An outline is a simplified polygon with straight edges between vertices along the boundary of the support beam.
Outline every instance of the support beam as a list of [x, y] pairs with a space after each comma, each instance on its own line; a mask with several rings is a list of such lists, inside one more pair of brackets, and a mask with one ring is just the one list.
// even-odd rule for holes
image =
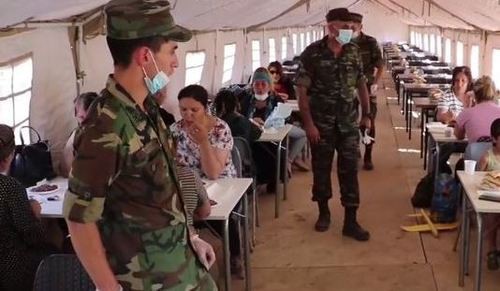
[[454, 18], [480, 31], [485, 29], [479, 27], [468, 21], [453, 13], [447, 9], [438, 4], [433, 0], [424, 0], [427, 1], [431, 6], [431, 4], [436, 7], [448, 14]]

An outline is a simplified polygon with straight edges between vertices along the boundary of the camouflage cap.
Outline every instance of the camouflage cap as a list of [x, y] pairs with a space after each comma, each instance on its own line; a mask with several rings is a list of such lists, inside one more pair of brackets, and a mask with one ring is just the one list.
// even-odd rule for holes
[[326, 16], [326, 18], [327, 22], [334, 21], [351, 21], [351, 17], [349, 12], [347, 8], [337, 8], [329, 10], [329, 11]]
[[107, 20], [107, 37], [114, 39], [135, 39], [156, 36], [163, 36], [171, 40], [181, 42], [185, 42], [191, 39], [192, 35], [191, 31], [185, 28], [175, 24], [174, 20], [170, 12], [170, 3], [165, 0], [111, 0], [105, 9]]
[[361, 14], [352, 12], [350, 14], [351, 17], [351, 21], [358, 23], [362, 23], [363, 16]]

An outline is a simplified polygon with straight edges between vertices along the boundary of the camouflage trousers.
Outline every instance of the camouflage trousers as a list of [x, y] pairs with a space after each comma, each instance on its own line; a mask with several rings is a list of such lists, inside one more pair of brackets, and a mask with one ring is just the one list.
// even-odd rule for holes
[[216, 291], [217, 287], [211, 276], [198, 259], [191, 246], [187, 241], [186, 228], [183, 224], [177, 224], [166, 228], [144, 233], [140, 238], [142, 242], [142, 249], [128, 259], [127, 264], [117, 264], [117, 260], [110, 260], [111, 265], [117, 279], [125, 291], [149, 291], [158, 290], [181, 291]]
[[332, 128], [328, 130], [319, 129], [321, 138], [318, 143], [311, 145], [313, 178], [313, 194], [312, 201], [322, 201], [330, 199], [332, 195], [331, 170], [335, 152], [338, 152], [337, 163], [337, 173], [339, 182], [341, 198], [341, 202], [344, 207], [357, 207], [359, 204], [359, 187], [357, 174], [358, 170], [358, 162], [360, 150], [359, 147], [359, 134], [357, 128], [347, 133], [342, 133], [337, 129]]

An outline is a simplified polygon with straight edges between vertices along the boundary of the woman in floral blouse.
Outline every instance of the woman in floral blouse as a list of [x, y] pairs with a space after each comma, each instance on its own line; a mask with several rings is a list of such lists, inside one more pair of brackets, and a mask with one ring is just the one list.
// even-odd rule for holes
[[208, 93], [202, 86], [196, 85], [190, 85], [181, 90], [178, 95], [179, 103], [182, 119], [171, 126], [172, 132], [177, 141], [177, 161], [179, 165], [191, 168], [199, 173], [202, 178], [216, 179], [227, 177], [236, 177], [236, 171], [231, 158], [231, 152], [233, 145], [233, 139], [228, 125], [222, 120], [209, 114], [207, 110], [208, 102]]

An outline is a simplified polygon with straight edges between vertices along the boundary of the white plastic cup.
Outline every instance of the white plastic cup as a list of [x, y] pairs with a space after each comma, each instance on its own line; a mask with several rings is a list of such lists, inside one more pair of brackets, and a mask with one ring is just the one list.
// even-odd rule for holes
[[449, 127], [446, 127], [444, 131], [445, 138], [446, 137], [451, 137], [453, 132], [453, 128]]
[[473, 175], [475, 173], [476, 161], [472, 160], [466, 160], [464, 161], [465, 169], [465, 173], [469, 175]]

